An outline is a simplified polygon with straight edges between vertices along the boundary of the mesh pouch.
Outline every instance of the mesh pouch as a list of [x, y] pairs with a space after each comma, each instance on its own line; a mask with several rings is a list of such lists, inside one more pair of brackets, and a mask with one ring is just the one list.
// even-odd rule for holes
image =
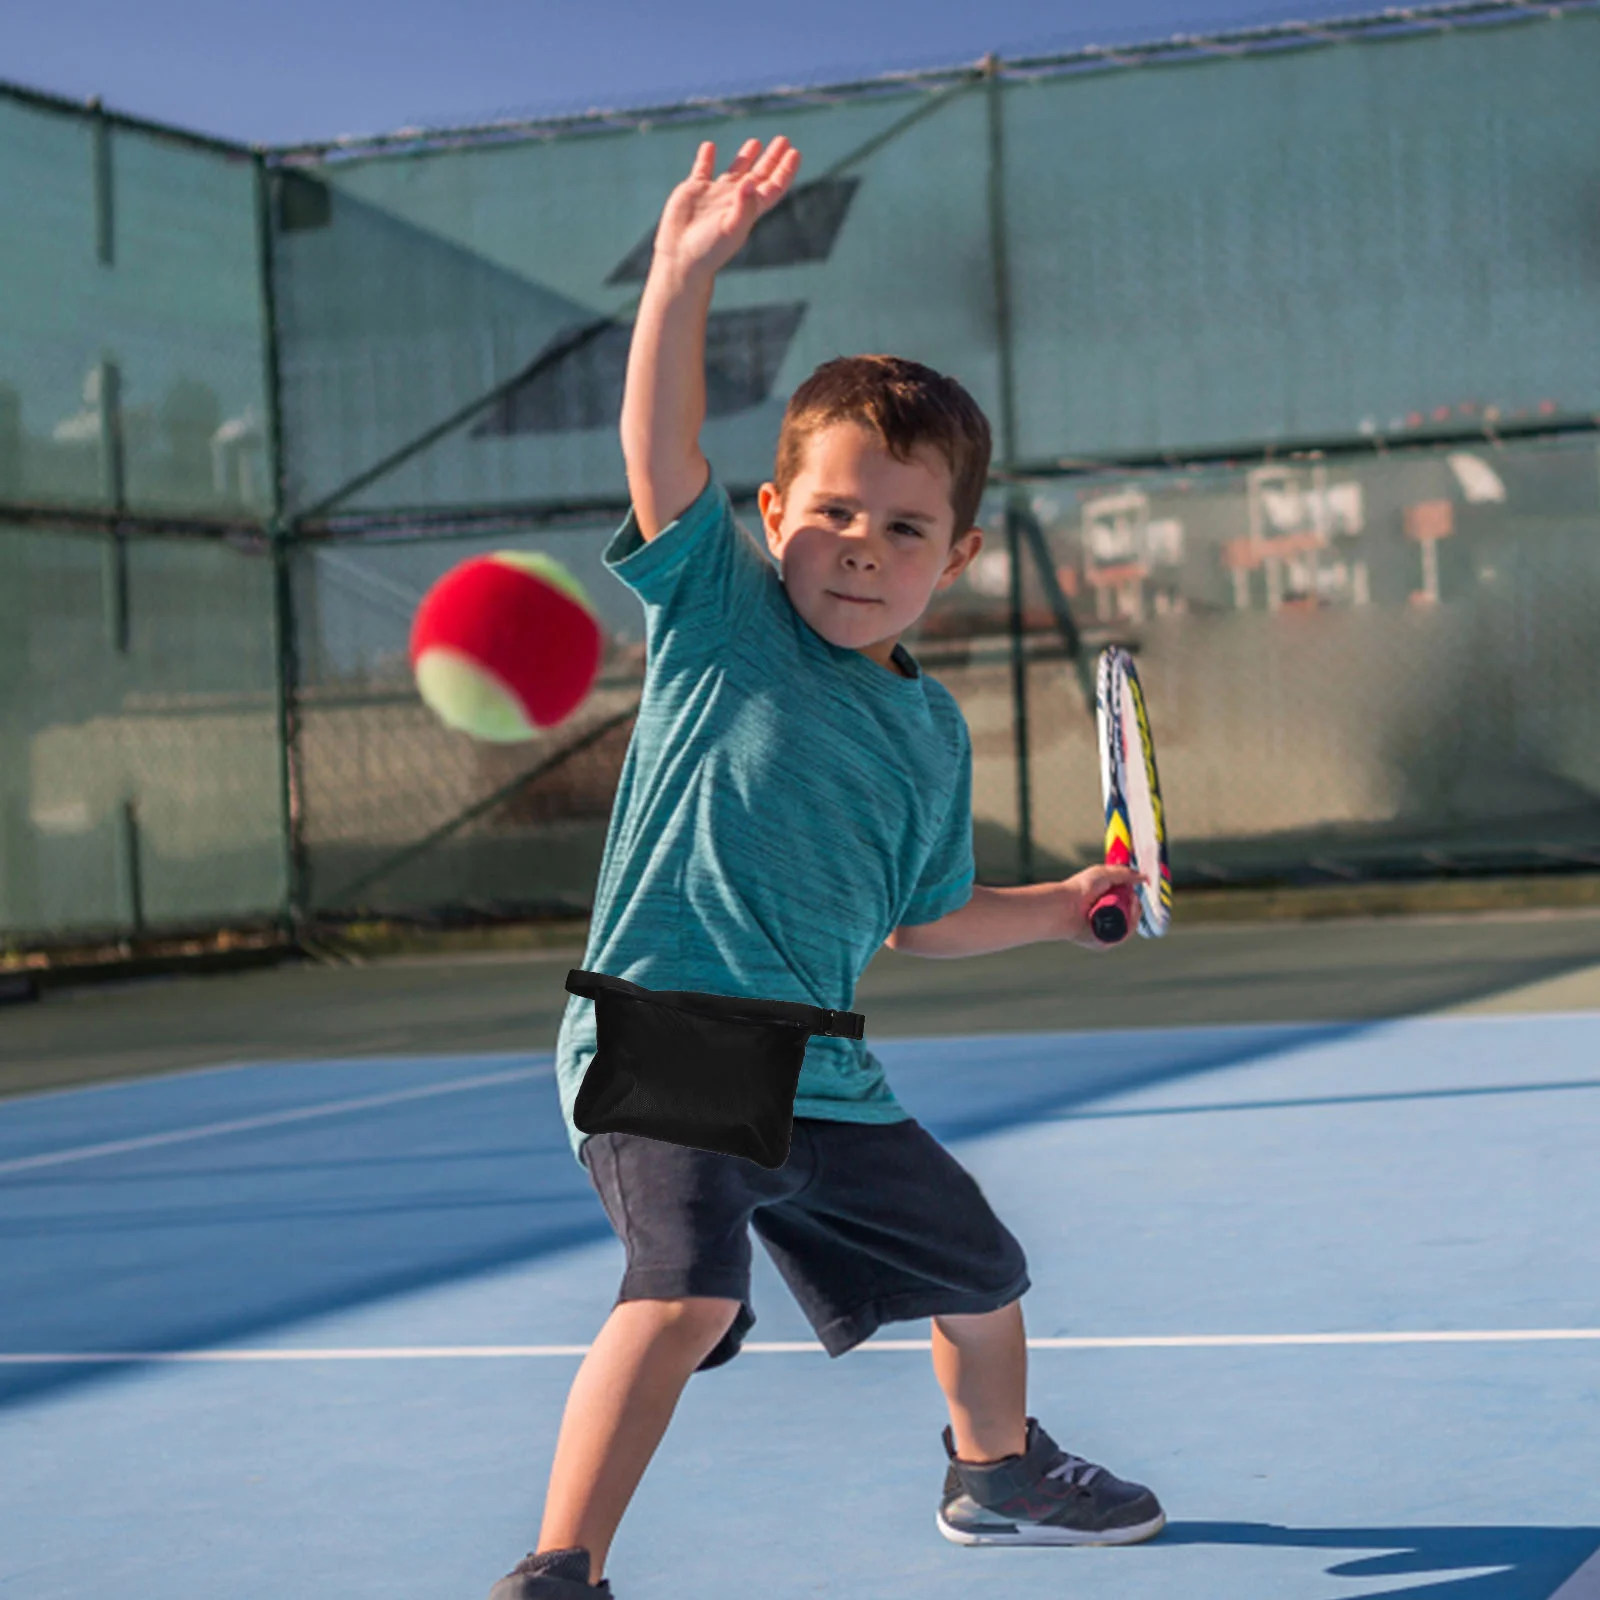
[[865, 1016], [798, 1003], [686, 991], [653, 991], [629, 981], [572, 968], [565, 989], [595, 1002], [597, 1046], [576, 1096], [573, 1122], [583, 1133], [626, 1132], [704, 1150], [743, 1157], [767, 1168], [781, 1167], [788, 1157], [793, 1121], [793, 1104], [807, 1041], [812, 1034], [862, 1039]]

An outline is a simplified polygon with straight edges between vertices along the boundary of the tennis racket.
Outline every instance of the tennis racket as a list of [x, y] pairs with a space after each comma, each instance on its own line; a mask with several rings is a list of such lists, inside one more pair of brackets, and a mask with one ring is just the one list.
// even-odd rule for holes
[[1142, 689], [1132, 657], [1121, 648], [1106, 648], [1099, 657], [1096, 684], [1096, 704], [1102, 786], [1105, 808], [1105, 859], [1108, 865], [1132, 866], [1146, 881], [1111, 891], [1092, 906], [1088, 919], [1096, 937], [1107, 944], [1125, 938], [1135, 912], [1140, 936], [1159, 937], [1166, 932], [1171, 916], [1172, 892], [1164, 816], [1151, 733]]

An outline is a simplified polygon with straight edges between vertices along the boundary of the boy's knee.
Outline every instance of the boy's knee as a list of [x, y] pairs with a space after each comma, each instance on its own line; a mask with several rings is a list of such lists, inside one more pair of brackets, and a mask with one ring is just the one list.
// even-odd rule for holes
[[741, 1308], [741, 1301], [720, 1297], [689, 1296], [624, 1302], [649, 1309], [643, 1313], [655, 1319], [662, 1328], [670, 1330], [697, 1344], [703, 1343], [708, 1349], [714, 1347], [733, 1324]]
[[686, 1297], [670, 1303], [676, 1307], [678, 1316], [710, 1347], [714, 1347], [733, 1324], [741, 1308], [741, 1301], [717, 1297]]

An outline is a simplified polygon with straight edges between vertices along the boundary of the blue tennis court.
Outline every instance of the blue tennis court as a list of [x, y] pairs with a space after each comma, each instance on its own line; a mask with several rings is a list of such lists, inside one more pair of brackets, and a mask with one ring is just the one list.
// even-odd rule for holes
[[[901, 1099], [971, 1170], [1028, 1252], [1029, 1407], [1063, 1445], [1157, 1489], [1171, 1521], [1152, 1544], [1124, 1549], [958, 1549], [934, 1530], [946, 1412], [930, 1367], [927, 1323], [897, 1324], [838, 1362], [826, 1358], [769, 1262], [756, 1250], [756, 1325], [739, 1360], [692, 1380], [606, 1563], [621, 1600], [971, 1595], [1165, 1597], [1451, 1596], [1451, 1600], [1591, 1600], [1600, 1593], [1594, 1442], [1600, 1425], [1600, 1013], [1571, 1013], [889, 1039], [878, 1044]], [[0, 1349], [0, 1593], [35, 1600], [85, 1596], [479, 1596], [533, 1542], [567, 1385], [615, 1295], [623, 1253], [565, 1143], [546, 1056], [505, 1054], [238, 1064], [0, 1102]]]

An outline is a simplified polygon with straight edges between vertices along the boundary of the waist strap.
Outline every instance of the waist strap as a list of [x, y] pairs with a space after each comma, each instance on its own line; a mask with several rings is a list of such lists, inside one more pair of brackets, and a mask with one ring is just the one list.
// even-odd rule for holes
[[705, 1014], [755, 1023], [775, 1022], [801, 1025], [811, 1034], [859, 1040], [864, 1038], [865, 1015], [819, 1007], [801, 1002], [756, 999], [691, 991], [656, 991], [617, 977], [580, 969], [570, 969], [565, 985], [567, 992], [594, 1000], [602, 989], [623, 993], [635, 998], [679, 1006]]

